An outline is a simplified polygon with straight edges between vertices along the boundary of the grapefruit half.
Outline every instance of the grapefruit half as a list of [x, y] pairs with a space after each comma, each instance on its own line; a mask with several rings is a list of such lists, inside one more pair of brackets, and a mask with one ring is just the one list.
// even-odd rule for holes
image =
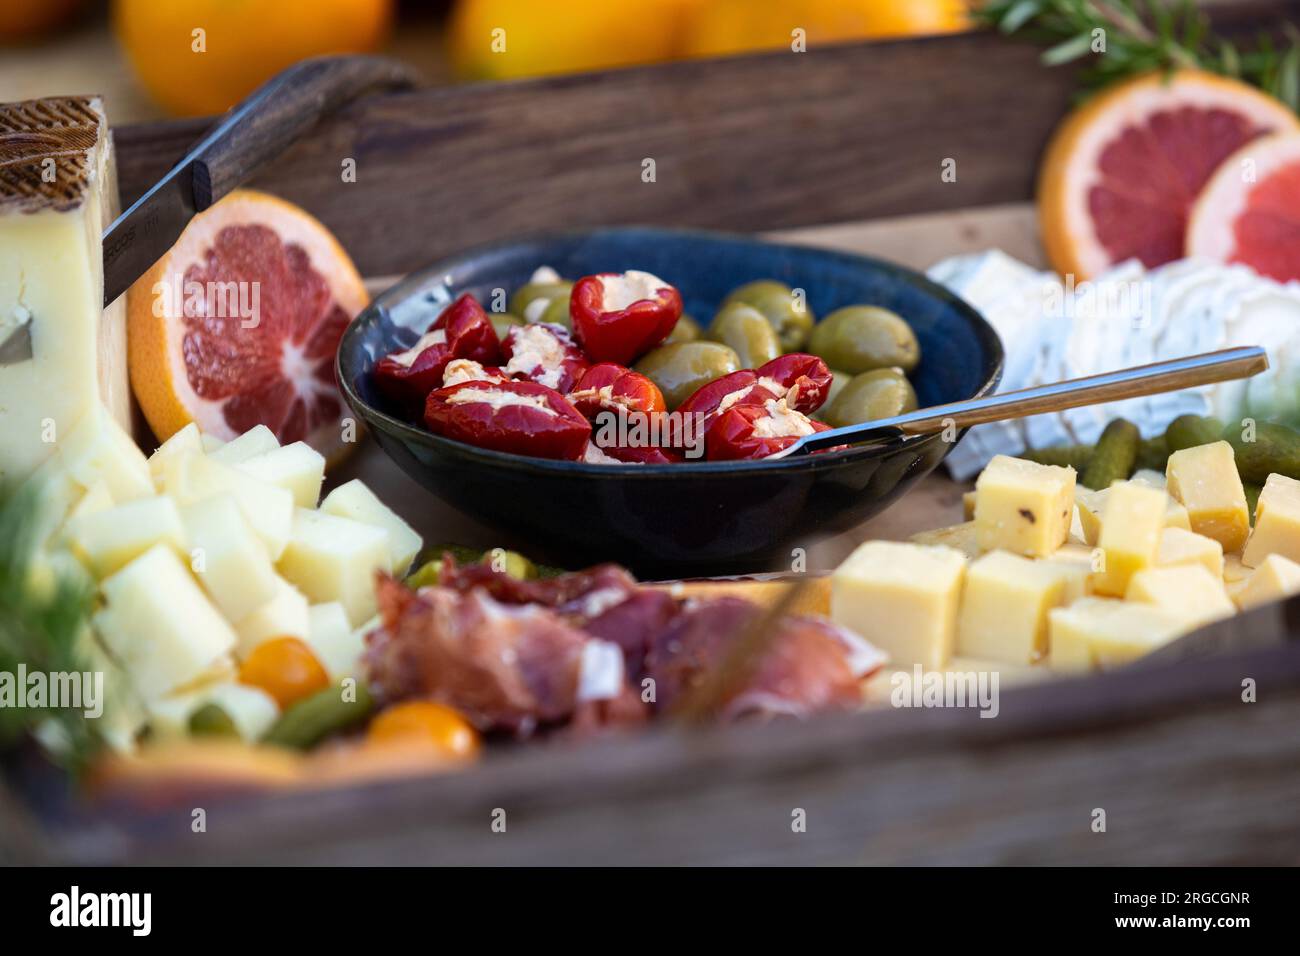
[[1053, 134], [1040, 169], [1037, 210], [1048, 259], [1060, 273], [1088, 279], [1121, 261], [1135, 257], [1149, 268], [1183, 257], [1189, 211], [1204, 185], [1225, 159], [1246, 144], [1271, 133], [1300, 130], [1300, 121], [1283, 103], [1244, 83], [1201, 71], [1185, 70], [1168, 74], [1146, 74], [1116, 85], [1075, 110]]
[[1244, 263], [1260, 274], [1283, 282], [1300, 278], [1300, 133], [1274, 135], [1253, 141], [1227, 158], [1212, 176], [1192, 209], [1187, 236], [1187, 255], [1228, 263]]
[[128, 291], [128, 353], [132, 388], [159, 442], [193, 421], [205, 432], [228, 440], [261, 423], [271, 429], [283, 443], [304, 440], [334, 461], [346, 447], [341, 424], [345, 408], [335, 380], [334, 357], [346, 324], [370, 301], [361, 277], [338, 241], [318, 220], [291, 203], [254, 190], [237, 190], [191, 220], [174, 247]]

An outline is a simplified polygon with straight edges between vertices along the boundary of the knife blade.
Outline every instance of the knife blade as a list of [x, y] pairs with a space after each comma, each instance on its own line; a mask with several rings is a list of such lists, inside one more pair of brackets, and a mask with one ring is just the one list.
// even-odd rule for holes
[[247, 180], [330, 113], [370, 92], [407, 89], [417, 84], [418, 74], [403, 63], [382, 57], [364, 56], [333, 56], [304, 60], [276, 75], [225, 114], [164, 177], [121, 214], [104, 232], [104, 306], [110, 305], [173, 246], [190, 219]]

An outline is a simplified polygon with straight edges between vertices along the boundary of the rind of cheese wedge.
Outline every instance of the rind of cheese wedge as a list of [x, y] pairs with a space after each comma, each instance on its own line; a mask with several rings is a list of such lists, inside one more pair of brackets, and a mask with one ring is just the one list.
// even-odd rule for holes
[[353, 479], [332, 490], [320, 504], [320, 512], [347, 518], [381, 528], [388, 534], [391, 561], [390, 570], [397, 575], [404, 575], [422, 547], [422, 538], [401, 518], [380, 500], [360, 479]]
[[337, 601], [343, 605], [352, 624], [358, 624], [375, 614], [374, 580], [376, 571], [388, 569], [390, 562], [388, 534], [382, 529], [349, 519], [300, 508], [294, 514], [291, 537], [277, 565], [280, 575], [301, 590], [313, 604]]
[[1125, 597], [1126, 601], [1151, 604], [1200, 624], [1232, 616], [1237, 611], [1226, 592], [1221, 579], [1199, 562], [1165, 567], [1149, 567], [1134, 574], [1130, 580]]
[[1076, 475], [1074, 469], [1040, 464], [999, 454], [991, 460], [976, 482], [975, 520], [977, 531], [977, 542], [982, 550], [1001, 549], [1031, 557], [1048, 555], [1057, 550], [1067, 539], [1072, 520]]
[[187, 452], [169, 456], [163, 468], [162, 488], [165, 493], [175, 498], [179, 504], [186, 505], [224, 494], [233, 495], [249, 525], [264, 543], [271, 559], [276, 561], [283, 552], [292, 529], [294, 508], [293, 495], [289, 490], [262, 481], [238, 469], [214, 460], [211, 456]]
[[159, 543], [169, 546], [179, 556], [186, 555], [186, 537], [179, 510], [171, 498], [155, 497], [135, 500], [104, 510], [71, 519], [66, 526], [66, 538], [75, 554], [88, 565], [96, 577], [103, 578], [112, 574]]
[[1187, 619], [1150, 604], [1134, 603], [1099, 597], [1088, 597], [1062, 608], [1056, 608], [1049, 612], [1049, 664], [1056, 671], [1085, 671], [1122, 665], [1142, 656], [1191, 629], [1192, 625]]
[[1231, 445], [1226, 440], [1176, 451], [1169, 456], [1166, 472], [1169, 493], [1186, 507], [1192, 531], [1219, 540], [1226, 552], [1239, 551], [1244, 544], [1250, 529], [1249, 509]]
[[1259, 565], [1232, 594], [1233, 599], [1243, 611], [1268, 603], [1285, 599], [1300, 592], [1300, 564], [1278, 554], [1270, 554], [1261, 561]]
[[1097, 594], [1122, 596], [1127, 589], [1130, 576], [1155, 562], [1165, 518], [1167, 497], [1164, 492], [1141, 484], [1125, 483], [1107, 488], [1101, 528], [1097, 543], [1104, 555], [1104, 568], [1092, 576], [1092, 588]]
[[948, 547], [870, 540], [857, 547], [832, 575], [831, 619], [856, 632], [887, 653], [896, 667], [918, 664], [931, 670], [943, 667], [951, 657], [955, 641], [958, 604], [966, 562], [963, 554]]
[[978, 558], [967, 569], [958, 621], [956, 653], [964, 657], [1027, 665], [1041, 659], [1047, 651], [1047, 614], [1051, 608], [1064, 603], [1066, 584], [1071, 572], [1069, 565], [1045, 561], [1037, 561], [1003, 551], [992, 551]]
[[326, 462], [325, 457], [301, 440], [264, 453], [250, 457], [239, 463], [235, 467], [260, 480], [290, 490], [293, 495], [295, 506], [303, 508], [314, 508], [319, 500]]
[[1218, 580], [1222, 580], [1225, 574], [1223, 546], [1214, 539], [1177, 527], [1166, 527], [1162, 531], [1155, 563], [1159, 566], [1171, 566], [1194, 563], [1202, 565]]
[[336, 601], [324, 604], [312, 605], [309, 609], [309, 634], [306, 642], [324, 667], [331, 681], [336, 682], [346, 677], [355, 675], [365, 646], [362, 631], [354, 629], [343, 606]]
[[259, 424], [209, 452], [213, 458], [225, 464], [236, 465], [249, 459], [275, 450], [281, 446], [274, 433], [265, 425]]
[[[0, 166], [0, 349], [12, 357], [0, 366], [0, 486], [16, 486], [52, 455], [60, 442], [92, 411], [102, 411], [120, 427], [130, 424], [130, 393], [126, 367], [124, 301], [104, 309], [102, 232], [118, 211], [117, 190], [108, 127], [99, 98], [79, 96], [0, 104], [0, 127], [4, 140]], [[129, 498], [114, 487], [119, 502]]]
[[249, 526], [234, 498], [229, 495], [221, 495], [187, 505], [180, 511], [189, 547], [190, 566], [199, 582], [212, 601], [229, 621], [240, 621], [276, 597], [279, 580], [262, 542]]
[[86, 490], [97, 481], [104, 481], [115, 501], [120, 504], [155, 494], [155, 488], [147, 460], [134, 441], [103, 408], [96, 406], [88, 410], [71, 432], [57, 440], [59, 458], [69, 474]]
[[294, 637], [307, 642], [310, 629], [308, 600], [298, 589], [277, 575], [274, 595], [270, 600], [236, 623], [235, 628], [238, 638], [237, 656], [244, 659], [261, 643], [276, 637]]
[[1255, 523], [1242, 553], [1242, 563], [1249, 567], [1258, 566], [1268, 554], [1279, 554], [1293, 561], [1300, 561], [1300, 481], [1275, 473], [1269, 475], [1258, 499], [1255, 514]]
[[140, 695], [147, 703], [229, 667], [228, 655], [237, 642], [235, 632], [210, 602], [173, 551], [160, 543], [102, 582], [101, 587], [108, 605], [94, 617], [94, 625], [110, 652], [121, 662]]

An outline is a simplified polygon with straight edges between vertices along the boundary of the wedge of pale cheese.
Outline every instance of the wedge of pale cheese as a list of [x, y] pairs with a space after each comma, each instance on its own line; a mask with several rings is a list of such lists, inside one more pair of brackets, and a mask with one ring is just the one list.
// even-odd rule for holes
[[0, 485], [24, 479], [53, 454], [58, 442], [75, 428], [90, 410], [104, 406], [119, 425], [130, 430], [130, 396], [126, 362], [124, 302], [104, 310], [102, 233], [117, 211], [117, 192], [107, 123], [99, 98], [82, 96], [54, 98], [0, 105]]

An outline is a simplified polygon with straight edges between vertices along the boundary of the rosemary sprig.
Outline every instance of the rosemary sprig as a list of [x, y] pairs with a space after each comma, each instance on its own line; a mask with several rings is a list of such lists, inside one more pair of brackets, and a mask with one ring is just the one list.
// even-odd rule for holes
[[1178, 68], [1196, 68], [1240, 79], [1261, 88], [1300, 113], [1300, 33], [1291, 23], [1282, 23], [1283, 43], [1279, 45], [1267, 34], [1260, 36], [1252, 49], [1242, 49], [1211, 31], [1208, 16], [1190, 0], [989, 0], [976, 9], [975, 18], [1008, 34], [1021, 34], [1050, 45], [1042, 56], [1046, 65], [1061, 65], [1095, 54], [1083, 74], [1085, 84], [1096, 87], [1137, 73]]
[[[30, 484], [0, 499], [0, 670], [16, 681], [22, 664], [27, 674], [83, 673], [89, 669], [81, 654], [93, 601], [93, 589], [86, 579], [50, 564], [39, 540], [43, 525], [40, 515], [45, 504], [36, 488]], [[99, 738], [81, 709], [56, 707], [0, 706], [0, 749], [7, 748], [41, 727], [47, 731], [52, 721], [59, 745], [53, 756], [78, 770], [98, 746]]]

